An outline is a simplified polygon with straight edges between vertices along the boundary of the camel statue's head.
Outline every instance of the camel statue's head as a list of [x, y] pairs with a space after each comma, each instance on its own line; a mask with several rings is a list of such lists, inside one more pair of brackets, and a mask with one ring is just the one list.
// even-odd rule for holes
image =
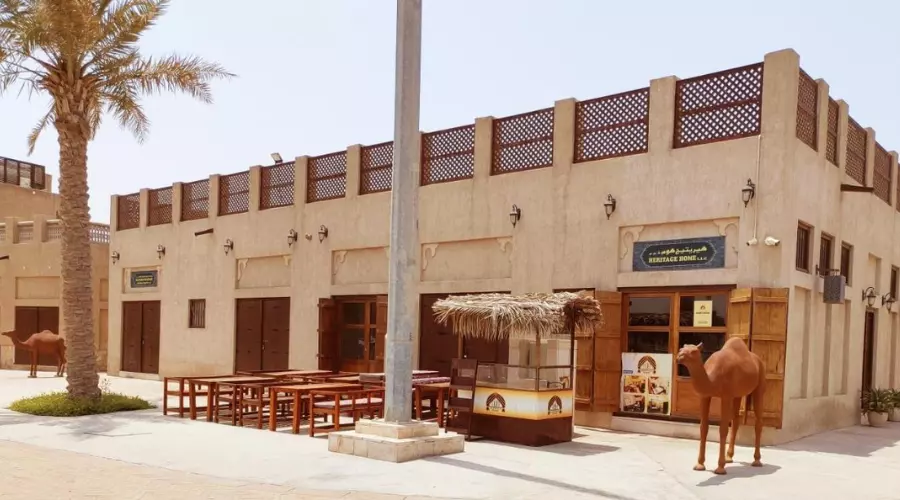
[[702, 361], [702, 343], [695, 345], [687, 344], [682, 347], [679, 351], [676, 358], [678, 363], [683, 364]]

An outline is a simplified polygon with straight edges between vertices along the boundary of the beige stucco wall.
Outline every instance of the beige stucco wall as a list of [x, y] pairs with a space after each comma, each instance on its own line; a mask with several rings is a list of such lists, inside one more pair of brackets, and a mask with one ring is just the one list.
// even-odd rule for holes
[[29, 219], [34, 215], [44, 215], [50, 218], [54, 218], [59, 206], [59, 195], [51, 192], [52, 176], [45, 174], [45, 188], [41, 190], [26, 188], [0, 182], [0, 218], [14, 216]]
[[[490, 175], [492, 118], [476, 119], [475, 173], [472, 179], [420, 187], [419, 216], [420, 293], [507, 291], [517, 293], [581, 287], [613, 290], [629, 287], [721, 284], [791, 288], [790, 327], [787, 356], [784, 431], [769, 434], [768, 441], [779, 441], [854, 422], [861, 358], [862, 305], [856, 298], [864, 279], [877, 279], [865, 266], [870, 253], [882, 258], [877, 287], [884, 289], [892, 260], [900, 264], [900, 255], [891, 255], [898, 215], [870, 194], [839, 194], [842, 175], [795, 137], [799, 56], [789, 49], [765, 57], [762, 135], [673, 150], [675, 77], [651, 81], [649, 153], [573, 165], [574, 99], [555, 103], [554, 167], [494, 176]], [[121, 301], [162, 300], [160, 375], [190, 375], [231, 372], [234, 358], [234, 310], [236, 297], [287, 296], [292, 300], [290, 366], [315, 367], [317, 348], [317, 299], [328, 296], [387, 293], [390, 192], [358, 196], [360, 159], [359, 146], [349, 147], [346, 198], [306, 204], [306, 157], [297, 158], [294, 206], [258, 212], [259, 170], [252, 167], [250, 213], [217, 217], [217, 196], [210, 196], [210, 218], [146, 227], [147, 192], [141, 192], [141, 228], [114, 232], [110, 250], [121, 252], [121, 260], [111, 267], [109, 371], [117, 374], [121, 364]], [[803, 363], [803, 329], [811, 331], [809, 339], [821, 339], [823, 303], [812, 277], [794, 271], [794, 245], [798, 217], [856, 245], [854, 287], [849, 290], [850, 328], [846, 394], [811, 395], [822, 370], [816, 362]], [[722, 269], [673, 272], [631, 272], [631, 245], [637, 241], [717, 235], [726, 236], [726, 266]], [[159, 268], [159, 289], [139, 292], [126, 287], [129, 270]], [[188, 299], [207, 300], [206, 329], [187, 329]], [[740, 192], [748, 178], [757, 184], [756, 198], [745, 209]], [[832, 308], [831, 339], [840, 338], [843, 307]], [[804, 287], [810, 291], [810, 315], [798, 314], [798, 291]], [[896, 360], [879, 349], [879, 381]], [[879, 314], [879, 347], [891, 332], [887, 314]], [[768, 235], [782, 240], [780, 246], [745, 245], [755, 233], [761, 242]], [[616, 212], [607, 221], [603, 205], [609, 193], [618, 201]], [[513, 228], [507, 216], [513, 203], [522, 209], [522, 220]], [[811, 386], [805, 397], [798, 397], [794, 389], [801, 378]], [[180, 184], [174, 184], [174, 214], [180, 213]], [[291, 248], [286, 237], [292, 228], [301, 236]], [[227, 256], [222, 246], [227, 238], [234, 241], [234, 250]], [[816, 359], [816, 340], [809, 343], [808, 360]], [[329, 235], [321, 244], [316, 233], [323, 224]], [[214, 234], [195, 236], [194, 232], [214, 227]], [[210, 193], [217, 193], [218, 177], [212, 176]], [[166, 246], [165, 257], [157, 258], [156, 247]], [[116, 196], [111, 211], [115, 228]], [[840, 377], [833, 365], [828, 377]], [[831, 360], [843, 356], [835, 347]], [[811, 371], [801, 376], [801, 365]]]
[[[0, 260], [0, 331], [10, 331], [15, 329], [15, 308], [19, 306], [60, 307], [60, 334], [65, 336], [65, 319], [62, 315], [60, 299], [61, 282], [60, 273], [61, 243], [58, 238], [59, 232], [51, 228], [58, 225], [58, 221], [41, 217], [35, 217], [25, 220], [13, 217], [0, 220], [7, 237], [0, 244], [0, 256], [10, 256], [5, 260]], [[109, 254], [108, 243], [91, 243], [94, 302], [93, 311], [95, 342], [97, 350], [98, 366], [105, 370], [106, 364], [107, 327]], [[14, 348], [8, 338], [0, 336], [0, 368], [13, 367]], [[20, 231], [23, 226], [29, 226], [31, 238], [21, 237]]]

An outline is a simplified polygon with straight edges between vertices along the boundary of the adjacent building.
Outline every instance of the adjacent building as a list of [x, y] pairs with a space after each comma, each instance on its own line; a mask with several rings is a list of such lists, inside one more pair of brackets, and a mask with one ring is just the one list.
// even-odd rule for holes
[[[526, 364], [528, 357], [545, 355], [516, 345], [462, 341], [434, 321], [430, 306], [446, 294], [591, 290], [603, 305], [605, 321], [595, 332], [580, 332], [577, 339], [576, 420], [580, 424], [671, 435], [696, 435], [700, 404], [689, 373], [672, 360], [680, 345], [702, 342], [707, 356], [732, 336], [742, 337], [767, 364], [767, 396], [755, 405], [766, 424], [765, 441], [779, 442], [859, 422], [858, 399], [861, 387], [900, 387], [897, 310], [892, 310], [900, 261], [897, 155], [853, 119], [847, 104], [830, 96], [828, 84], [804, 73], [797, 53], [787, 49], [766, 55], [763, 62], [689, 79], [666, 77], [651, 81], [649, 87], [586, 101], [561, 100], [549, 108], [422, 134], [418, 249], [420, 313], [415, 364], [420, 368], [446, 371], [452, 358], [463, 354], [485, 363]], [[352, 146], [343, 151], [112, 197], [108, 371], [129, 376], [229, 374], [235, 369], [324, 368], [375, 372], [383, 370], [386, 326], [392, 143]], [[834, 274], [846, 277], [843, 300], [824, 299], [823, 281]]]
[[[14, 331], [22, 341], [38, 331], [48, 330], [65, 335], [65, 322], [60, 313], [60, 294], [61, 288], [60, 267], [61, 225], [55, 214], [59, 206], [59, 196], [51, 192], [51, 176], [44, 173], [44, 167], [0, 157], [0, 257], [0, 331]], [[109, 226], [102, 224], [92, 224], [90, 229], [93, 272], [95, 343], [98, 356], [98, 367], [105, 370], [106, 364], [108, 279], [109, 261]], [[0, 368], [27, 368], [30, 364], [30, 354], [14, 347], [8, 337], [0, 337]], [[38, 364], [56, 367], [56, 360], [51, 356], [41, 356]]]

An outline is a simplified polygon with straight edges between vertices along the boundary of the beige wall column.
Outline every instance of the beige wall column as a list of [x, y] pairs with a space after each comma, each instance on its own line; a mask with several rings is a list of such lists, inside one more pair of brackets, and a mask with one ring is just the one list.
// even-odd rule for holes
[[261, 166], [258, 165], [250, 167], [249, 172], [249, 207], [248, 211], [254, 213], [259, 211], [259, 207], [261, 194]]
[[[898, 153], [895, 151], [889, 151], [891, 158], [891, 167], [890, 174], [891, 178], [890, 191], [890, 204], [892, 209], [898, 206], [897, 188], [898, 178]], [[894, 265], [898, 264], [894, 261]]]
[[46, 242], [48, 238], [47, 221], [47, 215], [37, 214], [32, 218], [33, 222], [33, 242], [38, 243]]
[[476, 118], [475, 125], [474, 156], [474, 179], [477, 181], [489, 178], [491, 174], [492, 148], [493, 132], [493, 117]]
[[177, 182], [172, 185], [172, 220], [173, 224], [179, 224], [181, 221], [183, 198], [182, 182]]
[[52, 188], [53, 176], [45, 173], [44, 178], [45, 186], [43, 190], [47, 192], [53, 192]]
[[816, 140], [817, 146], [817, 153], [820, 159], [826, 159], [828, 130], [828, 114], [830, 86], [822, 79], [817, 79], [817, 136]]
[[651, 80], [650, 84], [649, 107], [649, 126], [648, 147], [650, 154], [667, 152], [672, 149], [674, 137], [675, 123], [675, 101], [676, 85], [678, 80], [674, 75], [663, 78]]
[[308, 173], [309, 156], [300, 156], [295, 158], [294, 175], [294, 206], [301, 206], [301, 207], [307, 203], [307, 193]]
[[348, 146], [346, 153], [346, 177], [345, 198], [350, 199], [354, 199], [359, 197], [361, 177], [361, 152], [362, 146], [360, 144]]
[[118, 218], [118, 195], [112, 195], [111, 197], [110, 204], [109, 219], [111, 235], [117, 230]]
[[143, 229], [147, 227], [149, 208], [149, 189], [144, 188], [140, 190], [139, 195], [139, 228]]
[[866, 152], [866, 160], [865, 185], [870, 187], [874, 186], [874, 176], [875, 154], [876, 135], [874, 130], [871, 128], [866, 128], [867, 135]]
[[838, 126], [837, 149], [837, 154], [838, 164], [844, 176], [846, 176], [846, 155], [848, 136], [849, 106], [844, 100], [839, 100], [837, 101], [839, 107]]
[[218, 216], [219, 208], [219, 197], [220, 175], [216, 174], [209, 177], [209, 199], [208, 216], [211, 225]]

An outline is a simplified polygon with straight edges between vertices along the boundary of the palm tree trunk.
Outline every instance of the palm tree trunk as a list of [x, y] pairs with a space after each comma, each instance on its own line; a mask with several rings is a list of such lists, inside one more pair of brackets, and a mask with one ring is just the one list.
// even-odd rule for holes
[[91, 248], [89, 238], [90, 217], [88, 204], [87, 165], [87, 138], [82, 127], [57, 119], [56, 127], [59, 135], [60, 171], [60, 215], [62, 226], [62, 248], [61, 264], [62, 286], [62, 316], [65, 327], [68, 351], [68, 367], [67, 376], [69, 397], [99, 399], [100, 393], [94, 346], [92, 271]]

